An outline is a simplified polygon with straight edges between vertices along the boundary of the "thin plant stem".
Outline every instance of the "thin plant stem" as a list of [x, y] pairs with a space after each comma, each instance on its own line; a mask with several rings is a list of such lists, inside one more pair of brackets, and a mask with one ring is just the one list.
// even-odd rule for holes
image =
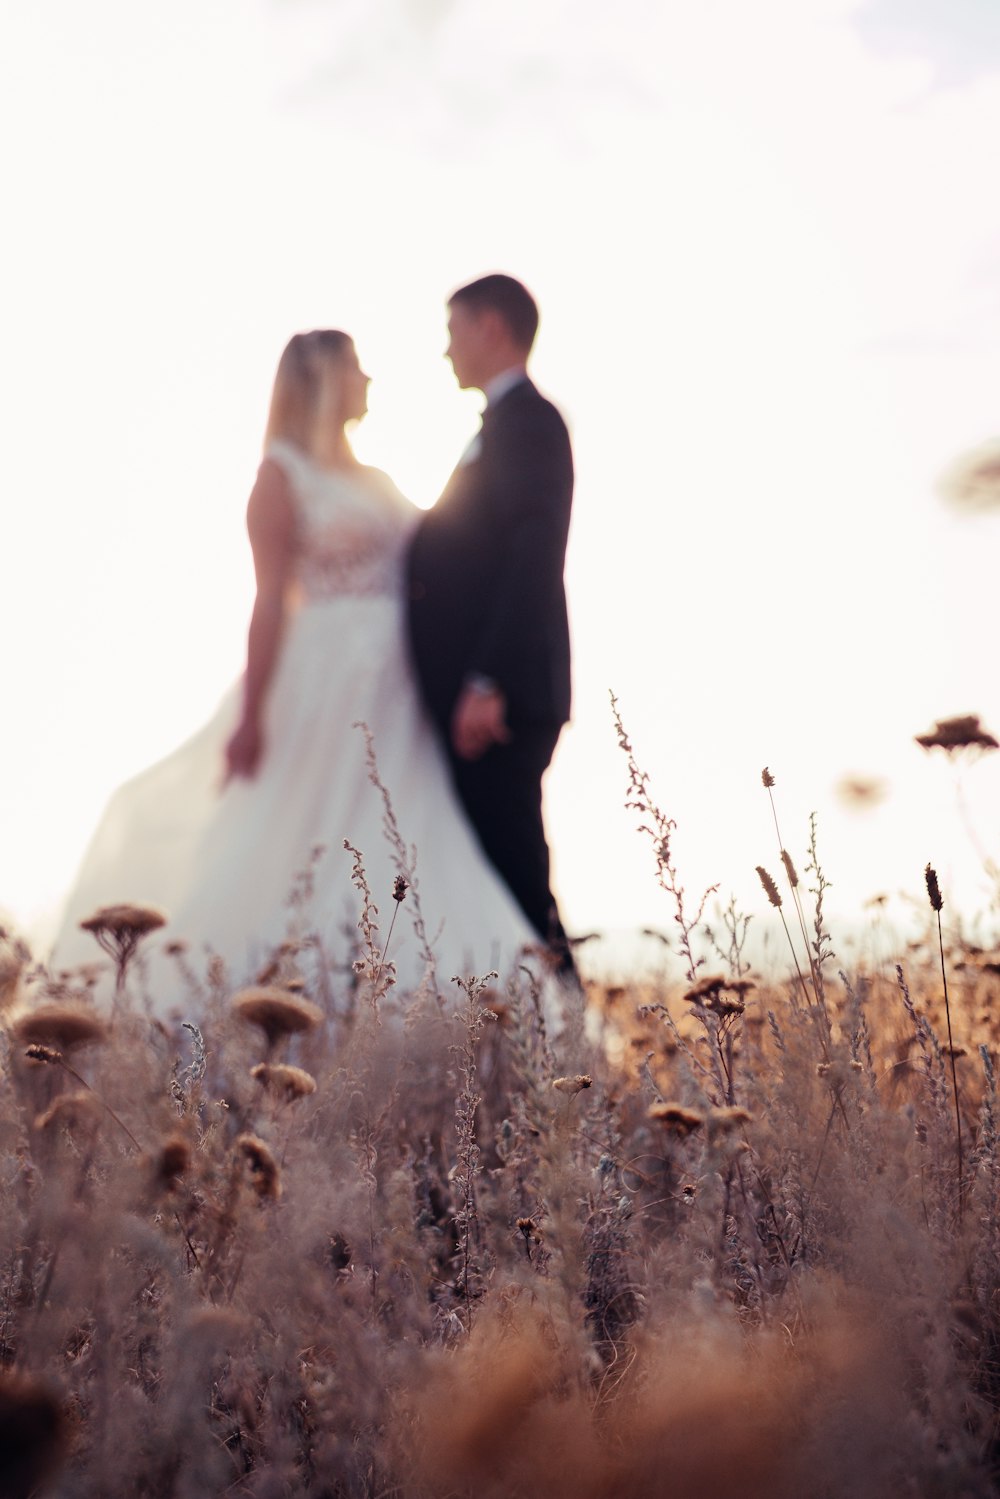
[[962, 1132], [955, 1050], [953, 1039], [942, 933], [941, 912], [938, 908], [936, 912], [939, 943], [939, 950], [943, 987], [948, 1038], [950, 1064], [952, 1076], [956, 1120], [957, 1142], [958, 1188], [959, 1218], [961, 1222], [964, 1211], [964, 1172]]

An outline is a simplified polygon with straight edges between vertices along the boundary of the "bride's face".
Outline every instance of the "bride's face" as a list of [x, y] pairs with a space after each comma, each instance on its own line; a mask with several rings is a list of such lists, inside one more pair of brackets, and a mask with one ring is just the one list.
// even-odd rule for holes
[[362, 369], [354, 344], [339, 354], [325, 359], [320, 376], [319, 421], [322, 426], [331, 425], [342, 426], [349, 422], [362, 420], [367, 411], [367, 394], [370, 378]]

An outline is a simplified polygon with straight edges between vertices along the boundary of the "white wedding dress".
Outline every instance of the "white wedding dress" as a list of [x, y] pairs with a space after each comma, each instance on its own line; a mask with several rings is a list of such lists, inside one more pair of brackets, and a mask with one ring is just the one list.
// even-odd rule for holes
[[[451, 977], [510, 967], [523, 946], [538, 941], [523, 913], [481, 850], [452, 789], [447, 765], [418, 697], [409, 659], [402, 591], [404, 555], [419, 513], [378, 470], [326, 471], [290, 443], [274, 441], [267, 452], [288, 477], [296, 514], [295, 599], [266, 701], [263, 760], [256, 776], [221, 787], [224, 747], [239, 718], [242, 684], [233, 686], [208, 724], [170, 756], [119, 788], [107, 807], [66, 905], [49, 968], [55, 972], [101, 958], [94, 941], [77, 923], [101, 905], [123, 902], [151, 904], [164, 910], [169, 924], [145, 942], [148, 992], [153, 1011], [161, 1016], [182, 1015], [192, 1002], [163, 953], [168, 944], [184, 942], [187, 962], [203, 974], [209, 954], [221, 958], [233, 988], [256, 976], [283, 941], [317, 933], [332, 970], [347, 975], [357, 950], [361, 897], [351, 883], [352, 857], [343, 840], [361, 850], [384, 944], [394, 910], [393, 883], [401, 868], [384, 833], [384, 799], [369, 777], [363, 722], [371, 732], [379, 770], [406, 846], [413, 847], [420, 905], [442, 992], [452, 989]], [[413, 923], [414, 899], [408, 894], [398, 911], [387, 958], [396, 965], [398, 991], [417, 988], [427, 969]]]

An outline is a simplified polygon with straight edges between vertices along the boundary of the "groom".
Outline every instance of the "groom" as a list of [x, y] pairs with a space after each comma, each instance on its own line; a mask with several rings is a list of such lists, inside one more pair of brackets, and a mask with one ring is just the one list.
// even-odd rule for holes
[[409, 557], [409, 609], [412, 650], [423, 697], [447, 750], [458, 794], [485, 851], [565, 975], [574, 975], [573, 961], [549, 885], [549, 854], [542, 821], [541, 782], [570, 709], [570, 655], [563, 571], [573, 487], [573, 464], [567, 429], [559, 413], [528, 379], [527, 364], [538, 326], [538, 307], [523, 284], [495, 273], [460, 288], [449, 298], [449, 357], [460, 388], [479, 388], [487, 397], [481, 430], [464, 454], [437, 504], [421, 520]]

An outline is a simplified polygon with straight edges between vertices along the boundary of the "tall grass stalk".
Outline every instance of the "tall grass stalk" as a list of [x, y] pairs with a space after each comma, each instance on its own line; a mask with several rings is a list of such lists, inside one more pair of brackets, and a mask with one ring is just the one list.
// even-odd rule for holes
[[952, 1030], [951, 1011], [948, 990], [941, 915], [943, 900], [936, 872], [928, 862], [925, 868], [925, 880], [930, 904], [936, 918], [939, 954], [948, 1038], [949, 1058], [953, 1089], [956, 1125], [958, 1189], [958, 1207], [960, 1221], [964, 1213], [964, 1171], [961, 1115], [957, 1074], [955, 1045]]

